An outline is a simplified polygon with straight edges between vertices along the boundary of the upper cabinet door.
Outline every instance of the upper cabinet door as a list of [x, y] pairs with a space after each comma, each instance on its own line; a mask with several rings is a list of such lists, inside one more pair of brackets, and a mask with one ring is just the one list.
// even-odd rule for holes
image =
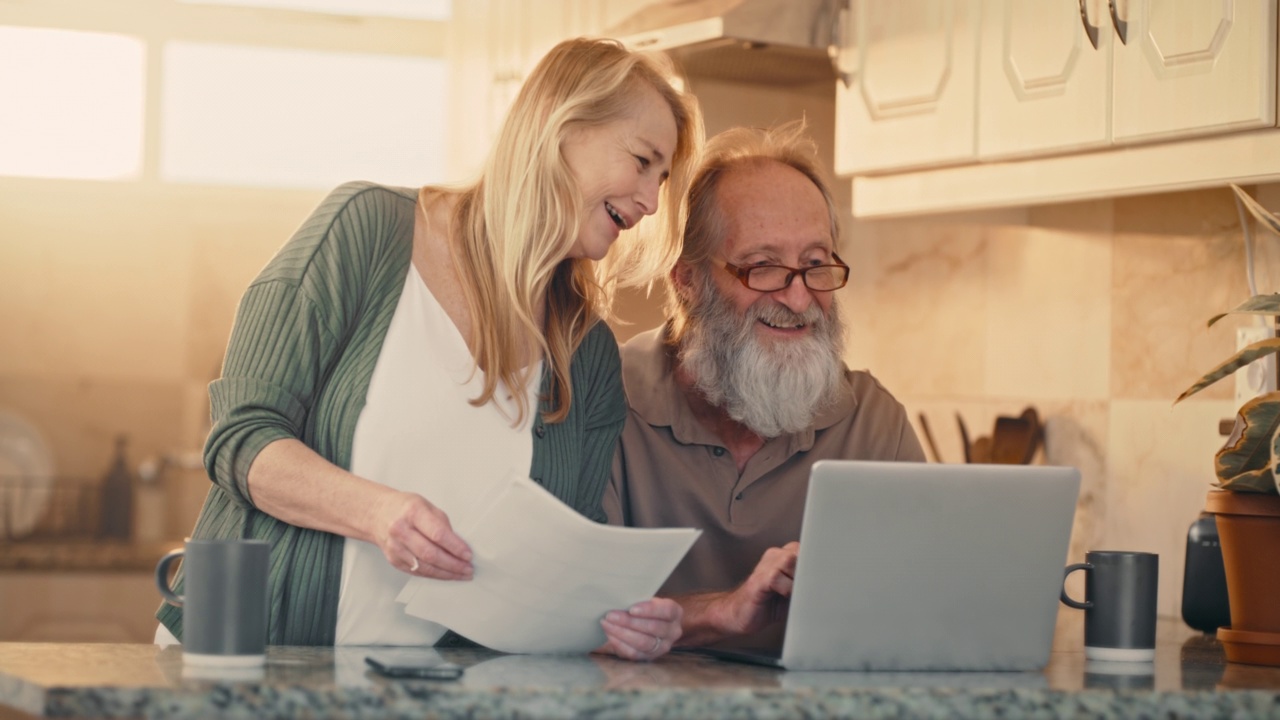
[[1117, 31], [1127, 36], [1115, 45], [1113, 135], [1117, 143], [1274, 126], [1276, 119], [1276, 0], [1113, 0]]
[[978, 152], [983, 160], [1051, 151], [1073, 151], [1105, 146], [1109, 141], [1111, 51], [1113, 35], [1106, 0], [984, 0], [979, 73]]
[[979, 0], [854, 0], [841, 54], [853, 66], [847, 74], [848, 83], [837, 82], [836, 115], [841, 131], [837, 133], [835, 167], [842, 174], [973, 160], [976, 156], [975, 137], [976, 64]]

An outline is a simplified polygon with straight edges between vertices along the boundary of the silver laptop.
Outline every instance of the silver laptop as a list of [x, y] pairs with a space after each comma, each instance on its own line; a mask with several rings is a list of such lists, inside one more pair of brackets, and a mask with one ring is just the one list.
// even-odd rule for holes
[[1076, 468], [1015, 465], [969, 465], [821, 460], [812, 466], [803, 520], [794, 587], [781, 651], [707, 650], [713, 656], [799, 670], [904, 671], [1022, 671], [1043, 669], [1049, 658], [1080, 479]]

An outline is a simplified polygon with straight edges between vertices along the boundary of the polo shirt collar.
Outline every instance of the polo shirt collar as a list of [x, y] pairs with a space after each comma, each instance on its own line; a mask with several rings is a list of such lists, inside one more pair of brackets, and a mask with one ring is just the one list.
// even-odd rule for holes
[[[630, 407], [642, 419], [654, 427], [671, 427], [674, 438], [683, 444], [702, 444], [720, 446], [721, 442], [714, 434], [697, 421], [675, 379], [673, 349], [667, 343], [669, 324], [658, 327], [635, 336], [621, 347], [624, 386]], [[797, 433], [790, 434], [776, 440], [786, 439], [792, 452], [809, 450], [814, 444], [815, 430], [825, 429], [855, 412], [858, 404], [846, 368], [841, 379], [841, 388], [835, 401], [819, 412], [812, 426]]]

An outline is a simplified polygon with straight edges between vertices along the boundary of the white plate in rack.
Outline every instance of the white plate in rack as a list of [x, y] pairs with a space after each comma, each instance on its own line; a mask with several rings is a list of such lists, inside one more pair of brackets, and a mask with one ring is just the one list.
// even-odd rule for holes
[[14, 411], [0, 408], [0, 540], [21, 538], [31, 533], [39, 522], [53, 493], [54, 469], [52, 455], [41, 433], [32, 425]]

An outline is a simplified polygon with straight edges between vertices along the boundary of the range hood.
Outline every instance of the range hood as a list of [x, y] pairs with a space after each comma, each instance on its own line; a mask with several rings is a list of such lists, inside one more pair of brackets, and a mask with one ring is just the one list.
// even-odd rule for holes
[[606, 31], [606, 35], [619, 39], [630, 48], [661, 50], [671, 56], [689, 77], [707, 77], [755, 83], [787, 85], [834, 80], [836, 76], [832, 61], [847, 0], [656, 0]]

